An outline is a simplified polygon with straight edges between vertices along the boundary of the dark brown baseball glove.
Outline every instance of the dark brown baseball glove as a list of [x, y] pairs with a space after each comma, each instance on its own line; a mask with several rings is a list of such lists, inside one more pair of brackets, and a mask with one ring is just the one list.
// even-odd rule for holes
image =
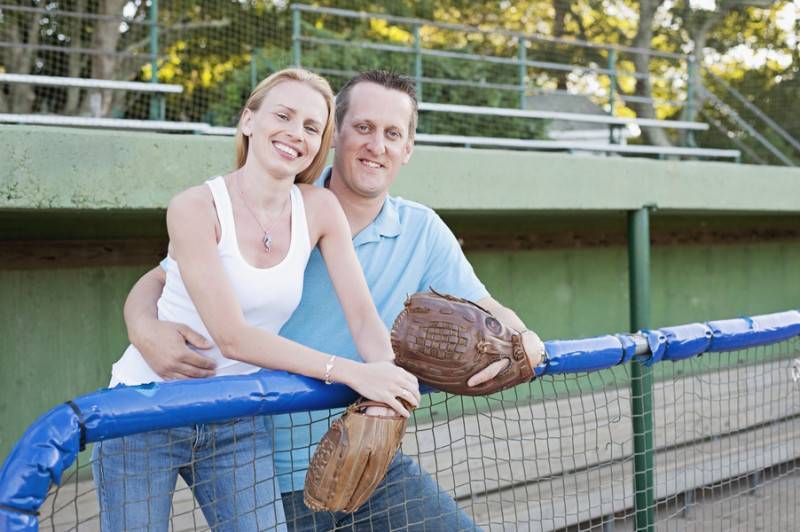
[[366, 502], [383, 479], [393, 458], [398, 450], [406, 428], [406, 418], [396, 414], [389, 416], [376, 416], [365, 414], [366, 409], [371, 406], [388, 407], [382, 403], [360, 400], [348, 408], [342, 416], [334, 422], [319, 444], [312, 458], [306, 475], [304, 491], [304, 501], [307, 507], [315, 511], [330, 511], [353, 512]]
[[[416, 293], [407, 298], [404, 308], [395, 320], [391, 334], [391, 340], [397, 364], [415, 375], [423, 382], [440, 390], [462, 395], [485, 395], [497, 392], [531, 380], [535, 375], [524, 347], [520, 334], [504, 325], [489, 312], [474, 303], [464, 299], [431, 291]], [[467, 386], [468, 379], [494, 362], [507, 358], [511, 362], [493, 379], [472, 387]]]

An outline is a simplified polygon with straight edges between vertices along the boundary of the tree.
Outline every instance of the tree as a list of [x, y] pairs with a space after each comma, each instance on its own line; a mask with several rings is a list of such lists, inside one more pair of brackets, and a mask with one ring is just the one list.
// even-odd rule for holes
[[[800, 120], [794, 106], [785, 105], [797, 92], [797, 46], [791, 47], [785, 31], [777, 28], [776, 13], [791, 0], [718, 0], [715, 10], [695, 10], [689, 0], [516, 0], [489, 0], [479, 3], [466, 0], [320, 0], [317, 5], [469, 25], [491, 31], [486, 33], [423, 26], [421, 34], [425, 49], [515, 58], [521, 41], [509, 31], [530, 34], [526, 47], [528, 60], [568, 65], [565, 69], [531, 66], [527, 70], [528, 85], [531, 89], [574, 91], [588, 80], [588, 96], [598, 104], [607, 103], [604, 94], [613, 90], [622, 97], [617, 100], [616, 114], [627, 116], [677, 118], [685, 104], [686, 58], [661, 55], [695, 53], [701, 66], [710, 58], [723, 58], [708, 68], [794, 132]], [[190, 0], [159, 0], [158, 80], [184, 86], [184, 94], [168, 96], [167, 118], [230, 124], [253, 82], [252, 76], [291, 64], [291, 9], [284, 3], [255, 0], [218, 0], [200, 3]], [[149, 4], [144, 0], [32, 0], [33, 8], [2, 8], [0, 38], [20, 44], [15, 48], [0, 48], [0, 65], [8, 72], [145, 81], [152, 79], [148, 17]], [[515, 65], [424, 56], [425, 77], [452, 79], [452, 84], [424, 82], [424, 100], [515, 107], [518, 103], [519, 68]], [[135, 92], [40, 88], [7, 84], [0, 94], [0, 111], [90, 113], [92, 100], [99, 114], [147, 118], [149, 97]], [[304, 32], [342, 41], [360, 40], [409, 47], [413, 44], [412, 24], [304, 13]], [[382, 66], [414, 74], [413, 55], [303, 43], [303, 64], [327, 70], [335, 86], [346, 76], [329, 73]], [[795, 58], [792, 66], [770, 59], [755, 67], [731, 53], [746, 45], [760, 54], [765, 51]], [[663, 145], [683, 141], [659, 128], [644, 131], [644, 142]], [[541, 135], [541, 123], [531, 131], [497, 120], [497, 135]], [[611, 77], [600, 72], [609, 64], [608, 46], [618, 46], [616, 86], [611, 88]], [[509, 90], [469, 88], [461, 82], [465, 81], [508, 86]], [[704, 113], [722, 119], [710, 103], [703, 103], [704, 92], [698, 92]], [[422, 125], [436, 132], [445, 125], [423, 116]], [[702, 135], [703, 143], [730, 143], [725, 138]], [[451, 127], [469, 129], [469, 121], [451, 120]], [[633, 53], [623, 47], [653, 49], [648, 53]], [[747, 110], [733, 101], [732, 106], [741, 114]], [[91, 49], [101, 53], [71, 53]]]

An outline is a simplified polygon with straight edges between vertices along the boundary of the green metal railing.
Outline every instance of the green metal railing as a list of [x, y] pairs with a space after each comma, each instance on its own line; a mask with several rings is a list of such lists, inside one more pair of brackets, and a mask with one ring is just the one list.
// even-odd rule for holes
[[[631, 365], [631, 408], [634, 438], [634, 471], [635, 521], [637, 530], [652, 532], [654, 524], [655, 495], [653, 429], [653, 381], [652, 368], [635, 361]], [[650, 327], [650, 255], [649, 206], [628, 213], [629, 292], [630, 296], [630, 322], [631, 330], [636, 331]]]
[[[292, 3], [292, 61], [296, 66], [304, 63], [304, 44], [367, 49], [411, 56], [408, 73], [415, 81], [420, 101], [433, 102], [428, 86], [447, 86], [516, 93], [518, 97], [515, 106], [521, 109], [529, 108], [528, 97], [532, 94], [547, 94], [554, 91], [535, 88], [531, 69], [541, 72], [590, 74], [605, 78], [608, 87], [604, 96], [586, 95], [594, 101], [599, 100], [608, 117], [622, 116], [622, 107], [629, 104], [645, 105], [664, 104], [680, 107], [683, 121], [707, 120], [728, 142], [747, 154], [749, 162], [795, 166], [795, 161], [772, 142], [771, 137], [755, 129], [733, 112], [727, 104], [712, 94], [709, 98], [701, 97], [709, 93], [701, 78], [701, 66], [694, 55], [664, 52], [656, 50], [559, 38], [500, 29], [483, 29], [460, 24], [443, 23], [422, 19]], [[409, 29], [413, 37], [409, 44], [359, 41], [316, 37], [304, 32], [302, 13], [342, 18], [354, 24], [364, 20], [379, 20]], [[516, 49], [514, 55], [502, 56], [440, 49], [425, 46], [421, 34], [422, 27], [440, 30], [505, 37], [509, 51]], [[434, 58], [516, 67], [516, 73], [505, 79], [452, 79], [427, 75], [425, 60]], [[542, 47], [552, 45], [590, 50], [593, 56], [605, 57], [605, 64], [590, 63], [581, 65], [565, 62], [534, 59], [531, 52], [534, 46]], [[651, 83], [664, 82], [679, 92], [671, 98], [630, 94], [620, 89], [622, 80], [631, 78], [638, 80], [649, 79]], [[630, 62], [631, 55], [641, 55], [669, 62], [672, 66], [661, 74], [652, 71], [647, 73], [632, 71], [622, 61]], [[772, 120], [756, 109], [756, 114], [769, 130], [785, 140], [789, 149], [796, 148], [800, 153], [800, 143], [789, 135]], [[680, 131], [675, 140], [676, 145], [694, 149], [699, 147], [694, 131]], [[711, 101], [733, 125], [725, 126], [717, 116], [708, 117], [698, 106], [704, 101]], [[608, 124], [608, 143], [613, 144], [623, 143], [623, 127]], [[325, 75], [349, 75], [353, 73], [305, 64]], [[772, 162], [757, 154], [757, 150], [766, 150]], [[703, 72], [703, 77], [714, 77], [710, 72]], [[743, 136], [752, 142], [748, 145], [741, 140]]]
[[[350, 47], [358, 47], [404, 54], [413, 56], [413, 68], [410, 74], [415, 81], [419, 101], [425, 101], [424, 84], [451, 84], [475, 88], [518, 92], [519, 109], [528, 108], [527, 98], [531, 92], [528, 69], [535, 68], [560, 72], [571, 72], [577, 70], [608, 76], [609, 84], [606, 112], [610, 116], [616, 116], [617, 103], [621, 98], [618, 88], [618, 57], [620, 52], [631, 53], [645, 53], [649, 55], [686, 62], [685, 55], [611, 45], [599, 45], [592, 43], [572, 40], [563, 42], [576, 47], [583, 47], [602, 50], [608, 58], [606, 67], [534, 60], [528, 58], [528, 47], [533, 42], [556, 42], [560, 40], [535, 35], [501, 30], [485, 31], [462, 25], [438, 23], [432, 21], [374, 13], [366, 13], [334, 8], [319, 7], [302, 4], [292, 4], [292, 64], [300, 67], [303, 63], [303, 42]], [[407, 46], [321, 39], [302, 34], [302, 12], [334, 15], [352, 19], [373, 18], [410, 26], [413, 37], [412, 47]], [[420, 31], [421, 26], [426, 26], [448, 30], [501, 34], [513, 38], [516, 42], [517, 52], [515, 57], [503, 57], [461, 52], [454, 52], [423, 47]], [[438, 57], [516, 66], [518, 73], [517, 83], [472, 82], [465, 80], [456, 80], [425, 77], [423, 62], [424, 57]], [[620, 143], [620, 126], [609, 125], [609, 142]], [[689, 77], [687, 81], [687, 92], [694, 92], [692, 85], [697, 79]], [[637, 77], [636, 72], [625, 75]]]
[[[158, 64], [159, 50], [158, 8], [158, 0], [151, 0], [150, 9], [150, 44], [151, 66], [151, 83], [158, 83], [159, 79], [159, 68]], [[165, 99], [163, 94], [156, 94], [151, 97], [150, 104], [150, 120], [164, 120], [165, 116]]]

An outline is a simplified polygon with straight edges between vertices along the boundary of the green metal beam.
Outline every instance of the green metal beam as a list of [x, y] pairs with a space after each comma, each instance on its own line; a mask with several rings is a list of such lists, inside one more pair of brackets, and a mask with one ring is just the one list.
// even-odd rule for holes
[[[696, 92], [699, 81], [696, 57], [693, 54], [687, 57], [687, 82], [686, 111], [684, 120], [689, 121], [695, 120], [696, 112]], [[697, 145], [692, 129], [686, 132], [686, 145], [689, 147], [696, 147]]]
[[[653, 414], [652, 391], [653, 387], [652, 368], [634, 361], [631, 368], [631, 399], [634, 445], [634, 472], [635, 518], [636, 530], [642, 532], [651, 532], [654, 528], [654, 487]], [[632, 332], [650, 327], [650, 247], [649, 212], [647, 206], [629, 213], [628, 220], [630, 319]]]
[[[609, 78], [609, 116], [615, 116], [616, 94], [617, 77], [616, 73], [617, 65], [617, 53], [615, 49], [609, 47], [608, 54], [608, 70], [610, 71]], [[618, 126], [609, 125], [609, 143], [613, 144], [618, 142], [617, 133], [619, 130]]]
[[527, 40], [523, 38], [519, 38], [518, 47], [519, 72], [520, 98], [520, 109], [525, 109], [527, 105], [526, 99], [527, 77]]
[[251, 52], [250, 69], [250, 79], [251, 91], [255, 88], [259, 81], [258, 76], [258, 67], [257, 62], [259, 53], [260, 53], [258, 48], [254, 48]]
[[413, 29], [414, 45], [414, 70], [416, 87], [417, 99], [419, 102], [423, 101], [423, 88], [422, 84], [423, 70], [421, 38], [419, 25], [414, 25]]
[[301, 36], [301, 12], [293, 6], [292, 17], [292, 44], [293, 62], [294, 66], [299, 67], [301, 66], [301, 55], [302, 51], [300, 38]]
[[[150, 42], [151, 64], [151, 83], [158, 83], [158, 56], [159, 52], [158, 39], [158, 0], [151, 0], [150, 11]], [[165, 116], [165, 106], [164, 95], [155, 93], [151, 96], [150, 105], [150, 119], [157, 120], [163, 120]]]

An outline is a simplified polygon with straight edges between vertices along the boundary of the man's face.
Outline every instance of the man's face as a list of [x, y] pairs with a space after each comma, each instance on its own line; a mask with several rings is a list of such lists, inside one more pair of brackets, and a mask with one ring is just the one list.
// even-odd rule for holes
[[409, 128], [412, 110], [412, 104], [408, 95], [400, 91], [388, 89], [370, 82], [362, 82], [352, 88], [348, 110], [334, 136], [335, 149], [333, 170], [336, 179], [340, 179], [349, 190], [360, 197], [373, 198], [384, 195], [394, 181], [400, 169], [409, 159], [413, 149], [413, 142]]

